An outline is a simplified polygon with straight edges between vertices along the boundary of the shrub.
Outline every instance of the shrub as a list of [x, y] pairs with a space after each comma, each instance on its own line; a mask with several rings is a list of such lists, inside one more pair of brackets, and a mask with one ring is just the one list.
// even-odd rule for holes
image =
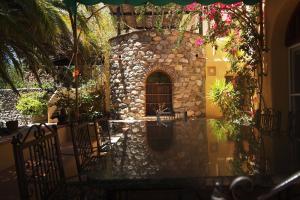
[[236, 90], [231, 82], [227, 83], [223, 80], [217, 80], [213, 85], [209, 93], [209, 97], [215, 105], [216, 104], [220, 109], [223, 115], [223, 120], [221, 121], [215, 120], [211, 122], [211, 126], [216, 133], [218, 139], [223, 139], [227, 136], [233, 137], [238, 135], [241, 126], [248, 126], [252, 124], [252, 117], [248, 112], [243, 110], [242, 104], [240, 100], [242, 95]]
[[239, 130], [239, 128], [236, 124], [228, 122], [228, 121], [223, 120], [211, 119], [210, 121], [209, 119], [209, 124], [212, 130], [212, 132], [215, 136], [218, 141], [225, 141], [230, 138], [234, 138]]
[[21, 114], [29, 116], [37, 116], [41, 115], [46, 114], [47, 110], [47, 96], [45, 92], [29, 92], [31, 93], [23, 94], [22, 94], [17, 103], [17, 107], [16, 105], [17, 110], [21, 112]]
[[213, 84], [211, 89], [209, 93], [209, 97], [212, 101], [214, 103], [220, 108], [225, 118], [227, 118], [231, 119], [237, 117], [240, 113], [240, 103], [239, 94], [234, 88], [232, 83], [231, 82], [227, 83], [223, 80], [215, 80], [217, 81]]

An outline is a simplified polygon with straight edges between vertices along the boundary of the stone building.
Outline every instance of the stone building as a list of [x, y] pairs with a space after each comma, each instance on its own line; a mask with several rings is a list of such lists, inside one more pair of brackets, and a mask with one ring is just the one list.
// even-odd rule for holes
[[[141, 118], [147, 116], [154, 115], [159, 108], [166, 111], [183, 112], [187, 111], [188, 116], [205, 116], [205, 61], [203, 48], [195, 45], [195, 41], [199, 35], [187, 32], [182, 35], [177, 31], [172, 31], [166, 30], [162, 32], [152, 31], [137, 31], [118, 36], [111, 39], [112, 53], [111, 51], [110, 80], [110, 93], [112, 106], [122, 120], [129, 117], [136, 118]], [[179, 44], [178, 38], [183, 38]]]

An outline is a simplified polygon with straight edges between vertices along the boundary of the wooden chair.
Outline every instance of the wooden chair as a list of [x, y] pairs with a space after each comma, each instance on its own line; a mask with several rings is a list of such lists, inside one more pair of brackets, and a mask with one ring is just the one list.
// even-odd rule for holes
[[102, 152], [108, 152], [111, 147], [111, 138], [109, 126], [108, 120], [104, 119], [98, 119], [93, 122], [95, 137], [97, 142], [98, 154], [99, 154]]
[[[71, 126], [71, 132], [73, 145], [74, 153], [79, 179], [82, 181], [85, 175], [85, 173], [91, 170], [101, 162], [101, 157], [104, 155], [100, 152], [99, 147], [100, 143], [97, 142], [97, 146], [95, 149], [92, 143], [92, 135], [90, 129], [90, 125], [87, 121], [83, 123], [73, 123]], [[98, 135], [97, 138], [99, 137]]]
[[281, 113], [280, 111], [276, 111], [272, 109], [268, 108], [262, 110], [258, 110], [256, 113], [255, 120], [255, 126], [259, 132], [258, 139], [260, 146], [260, 161], [259, 166], [260, 164], [260, 170], [262, 174], [267, 173], [268, 169], [267, 168], [267, 163], [270, 159], [267, 156], [265, 146], [265, 137], [269, 137], [270, 136], [272, 137], [278, 134], [279, 134], [281, 127]]
[[256, 126], [262, 135], [267, 135], [271, 136], [275, 135], [279, 133], [281, 128], [281, 113], [280, 111], [276, 111], [268, 108], [269, 109], [258, 110], [256, 113]]
[[61, 155], [57, 130], [57, 126], [49, 126], [45, 124], [35, 125], [31, 126], [26, 134], [20, 133], [13, 137], [12, 141], [14, 154], [16, 171], [18, 179], [18, 183], [20, 194], [20, 199], [34, 199], [38, 200], [57, 199], [80, 199], [82, 194], [79, 183], [68, 184], [66, 181]]

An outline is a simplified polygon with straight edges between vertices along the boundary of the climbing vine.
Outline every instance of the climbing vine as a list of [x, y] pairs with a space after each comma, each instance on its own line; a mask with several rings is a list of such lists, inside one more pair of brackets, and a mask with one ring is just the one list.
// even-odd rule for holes
[[[259, 29], [259, 6], [247, 6], [242, 3], [237, 3], [229, 5], [225, 5], [219, 3], [208, 6], [203, 6], [196, 3], [185, 6], [185, 10], [189, 11], [189, 15], [199, 15], [199, 23], [198, 25], [199, 29], [203, 29], [203, 23], [207, 25], [204, 35], [199, 37], [194, 44], [200, 46], [204, 44], [211, 43], [215, 48], [219, 48], [217, 41], [220, 37], [225, 39], [225, 44], [222, 50], [227, 53], [227, 58], [229, 59], [231, 66], [227, 73], [227, 81], [232, 83], [234, 90], [232, 90], [236, 99], [235, 105], [242, 111], [241, 114], [247, 113], [249, 116], [253, 116], [255, 108], [258, 104], [256, 94], [260, 93], [259, 80], [258, 75], [262, 58], [261, 52], [262, 52], [261, 42], [262, 36]], [[228, 111], [221, 107], [222, 112], [228, 116]], [[236, 116], [230, 116], [235, 120], [241, 117], [238, 115]], [[215, 101], [220, 107], [220, 102]]]

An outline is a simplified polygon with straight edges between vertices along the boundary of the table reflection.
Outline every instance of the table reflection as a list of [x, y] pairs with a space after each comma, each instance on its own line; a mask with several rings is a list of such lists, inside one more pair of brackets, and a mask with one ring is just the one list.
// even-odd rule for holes
[[242, 131], [244, 135], [234, 140], [231, 138], [224, 140], [220, 140], [213, 131], [208, 119], [197, 119], [186, 121], [166, 121], [162, 124], [155, 122], [144, 121], [129, 123], [120, 123], [114, 122], [113, 127], [112, 134], [121, 136], [119, 141], [113, 145], [111, 152], [105, 157], [101, 166], [97, 166], [94, 172], [89, 175], [94, 179], [104, 180], [129, 179], [154, 179], [177, 178], [202, 177], [232, 176], [235, 175], [252, 175], [258, 167], [256, 162], [259, 154], [256, 152], [257, 148], [250, 145], [255, 145], [251, 139], [251, 131], [244, 127]]

